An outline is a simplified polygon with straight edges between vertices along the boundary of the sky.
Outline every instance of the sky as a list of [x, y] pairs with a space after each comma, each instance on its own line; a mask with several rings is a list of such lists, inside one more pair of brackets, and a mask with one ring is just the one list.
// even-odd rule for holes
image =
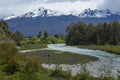
[[85, 9], [91, 8], [92, 9], [109, 9], [114, 12], [119, 10], [120, 12], [120, 0], [0, 0], [0, 18], [7, 16], [11, 14], [20, 15], [33, 10], [34, 9], [36, 9], [40, 7], [44, 7], [48, 9], [55, 10], [60, 12], [65, 13], [72, 11], [78, 13], [82, 12]]

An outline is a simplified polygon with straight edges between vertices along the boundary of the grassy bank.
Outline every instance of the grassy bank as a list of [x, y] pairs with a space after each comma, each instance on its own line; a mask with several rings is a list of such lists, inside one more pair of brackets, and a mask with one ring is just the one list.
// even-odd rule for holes
[[47, 48], [47, 44], [27, 44], [22, 46], [21, 45], [20, 50], [29, 50], [36, 49]]
[[76, 54], [65, 52], [56, 51], [46, 50], [43, 50], [39, 51], [30, 52], [24, 53], [28, 56], [38, 56], [42, 59], [44, 63], [48, 63], [59, 64], [75, 64], [82, 63], [90, 61], [94, 61], [99, 60], [95, 57], [84, 55]]
[[120, 45], [87, 45], [83, 46], [81, 45], [77, 47], [80, 48], [91, 49], [96, 50], [100, 50], [108, 52], [115, 54], [120, 55]]

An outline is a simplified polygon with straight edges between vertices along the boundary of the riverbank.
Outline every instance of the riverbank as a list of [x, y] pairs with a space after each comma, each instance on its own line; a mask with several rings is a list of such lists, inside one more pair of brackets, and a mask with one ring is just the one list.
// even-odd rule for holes
[[120, 45], [88, 45], [82, 46], [84, 45], [80, 45], [76, 47], [79, 47], [77, 48], [89, 49], [96, 50], [100, 50], [108, 52], [114, 54], [120, 55]]
[[98, 59], [98, 58], [90, 56], [78, 54], [76, 54], [68, 52], [64, 52], [52, 50], [41, 50], [37, 51], [27, 52], [24, 54], [31, 57], [36, 56], [41, 58], [39, 59], [42, 59], [44, 63], [51, 64], [77, 64], [86, 63], [92, 61], [97, 61]]
[[[1, 55], [0, 62], [0, 80], [22, 80], [26, 79], [27, 80], [60, 80], [82, 80], [80, 79], [89, 80], [110, 80], [111, 78], [110, 75], [118, 75], [117, 70], [120, 70], [120, 62], [115, 60], [116, 61], [110, 61], [110, 59], [103, 59], [107, 57], [105, 57], [97, 61], [91, 62], [84, 64], [72, 64], [74, 65], [68, 64], [56, 64], [58, 65], [50, 64], [46, 64], [42, 63], [42, 59], [39, 58], [39, 54], [35, 55], [38, 57], [33, 56], [27, 57], [25, 53], [20, 54], [13, 43], [4, 43], [0, 44], [0, 57]], [[74, 54], [78, 53], [79, 54], [83, 55], [88, 52], [90, 57], [94, 53], [96, 54], [100, 52], [102, 55], [102, 51], [87, 50], [74, 47], [68, 46], [63, 45], [65, 44], [50, 44], [52, 45], [48, 45], [48, 49], [52, 49], [50, 50], [56, 49], [61, 51], [58, 51], [54, 54], [62, 54], [59, 52], [62, 51], [63, 53], [63, 49], [65, 51], [71, 52], [69, 54], [72, 52]], [[109, 55], [110, 55], [116, 58], [114, 55], [110, 54], [106, 54], [106, 56]], [[64, 56], [60, 57], [63, 59], [64, 59]], [[98, 58], [101, 58], [99, 55]], [[104, 77], [107, 76], [108, 76], [108, 78]], [[113, 80], [115, 80], [116, 79], [111, 79]], [[42, 53], [45, 54], [45, 53], [46, 52]], [[9, 56], [4, 56], [7, 55]], [[51, 56], [50, 54], [49, 57]], [[103, 54], [105, 55], [105, 53]], [[72, 57], [74, 57], [73, 55]], [[60, 65], [60, 69], [59, 67]], [[84, 61], [84, 58], [83, 59]], [[70, 74], [71, 73], [73, 74]], [[101, 76], [102, 75], [104, 76]]]
[[20, 50], [31, 50], [38, 49], [47, 48], [47, 44], [27, 44], [22, 46], [21, 45]]
[[[90, 75], [97, 77], [102, 75], [107, 76], [115, 75], [113, 76], [116, 77], [117, 77], [118, 73], [117, 74], [117, 70], [120, 70], [120, 56], [118, 55], [108, 53], [103, 51], [95, 50], [91, 50], [78, 48], [74, 46], [67, 46], [64, 44], [49, 44], [47, 49], [44, 50], [56, 50], [54, 51], [58, 50], [56, 51], [69, 52], [75, 54], [85, 55], [92, 56], [99, 58], [99, 60], [98, 61], [90, 62], [87, 63], [86, 66], [87, 71], [89, 71]], [[81, 69], [81, 64], [56, 64], [58, 65], [54, 64], [45, 64], [45, 63], [41, 65], [45, 68], [54, 70], [57, 65], [57, 67], [60, 66], [63, 71], [69, 71], [73, 74], [71, 75], [75, 75], [79, 73], [80, 73]], [[58, 52], [57, 52], [58, 54], [60, 53]], [[38, 54], [37, 56], [39, 57]]]

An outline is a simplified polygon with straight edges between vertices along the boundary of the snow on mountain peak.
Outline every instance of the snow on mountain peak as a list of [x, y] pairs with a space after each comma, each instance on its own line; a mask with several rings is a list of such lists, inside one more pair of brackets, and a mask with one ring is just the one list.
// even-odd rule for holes
[[79, 17], [83, 18], [84, 17], [98, 17], [98, 18], [110, 16], [112, 13], [109, 9], [101, 10], [96, 10], [98, 9], [93, 10], [89, 8], [90, 9], [86, 9], [81, 13], [80, 13]]
[[66, 13], [63, 14], [67, 15], [73, 15], [77, 17], [79, 16], [79, 14], [76, 10], [72, 10]]
[[46, 9], [43, 7], [38, 8], [40, 9], [34, 9], [34, 10], [27, 13], [20, 17], [39, 17], [37, 16], [45, 17], [58, 16], [64, 15], [62, 13], [52, 10]]
[[18, 17], [13, 14], [12, 14], [10, 15], [9, 15], [3, 18], [3, 20], [8, 20], [12, 18], [14, 18]]
[[109, 10], [110, 9], [101, 10], [95, 9], [93, 10], [89, 8], [84, 10], [83, 12], [79, 13], [77, 11], [73, 10], [66, 13], [61, 13], [57, 11], [44, 8], [45, 7], [40, 7], [40, 8], [32, 10], [33, 11], [28, 12], [25, 14], [18, 16], [16, 16], [13, 14], [3, 18], [3, 20], [7, 20], [12, 19], [17, 17], [20, 18], [20, 17], [31, 18], [40, 17], [38, 16], [43, 17], [47, 17], [58, 16], [67, 15], [65, 16], [70, 15], [71, 15], [81, 18], [91, 17], [104, 18], [111, 15], [115, 14], [120, 15], [120, 11], [118, 11], [114, 13]]
[[120, 15], [120, 11], [117, 11], [116, 14]]

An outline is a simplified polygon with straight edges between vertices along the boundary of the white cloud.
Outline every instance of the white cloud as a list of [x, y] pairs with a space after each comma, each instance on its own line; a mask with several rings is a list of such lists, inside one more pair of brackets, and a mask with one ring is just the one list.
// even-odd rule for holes
[[99, 5], [99, 7], [97, 8], [104, 9], [104, 8], [112, 10], [113, 12], [116, 11], [120, 10], [120, 0], [104, 0], [103, 4]]
[[50, 8], [51, 9], [60, 11], [65, 12], [67, 12], [73, 10], [78, 12], [79, 13], [85, 9], [89, 8], [96, 9], [98, 6], [99, 5], [104, 1], [102, 0], [91, 0], [87, 1], [82, 1], [68, 2], [64, 2], [58, 3], [60, 2], [53, 3], [49, 3], [43, 4], [41, 5], [47, 8]]
[[89, 8], [96, 9], [96, 8], [103, 9], [109, 8], [110, 9], [115, 10], [119, 9], [120, 5], [118, 4], [120, 4], [120, 0], [114, 0], [116, 1], [112, 0], [0, 0], [0, 18], [7, 15], [11, 14], [15, 14], [19, 15], [32, 10], [41, 6], [42, 6], [49, 9], [56, 10], [62, 12], [67, 12], [72, 10], [77, 12], [78, 13], [79, 13], [85, 9]]

